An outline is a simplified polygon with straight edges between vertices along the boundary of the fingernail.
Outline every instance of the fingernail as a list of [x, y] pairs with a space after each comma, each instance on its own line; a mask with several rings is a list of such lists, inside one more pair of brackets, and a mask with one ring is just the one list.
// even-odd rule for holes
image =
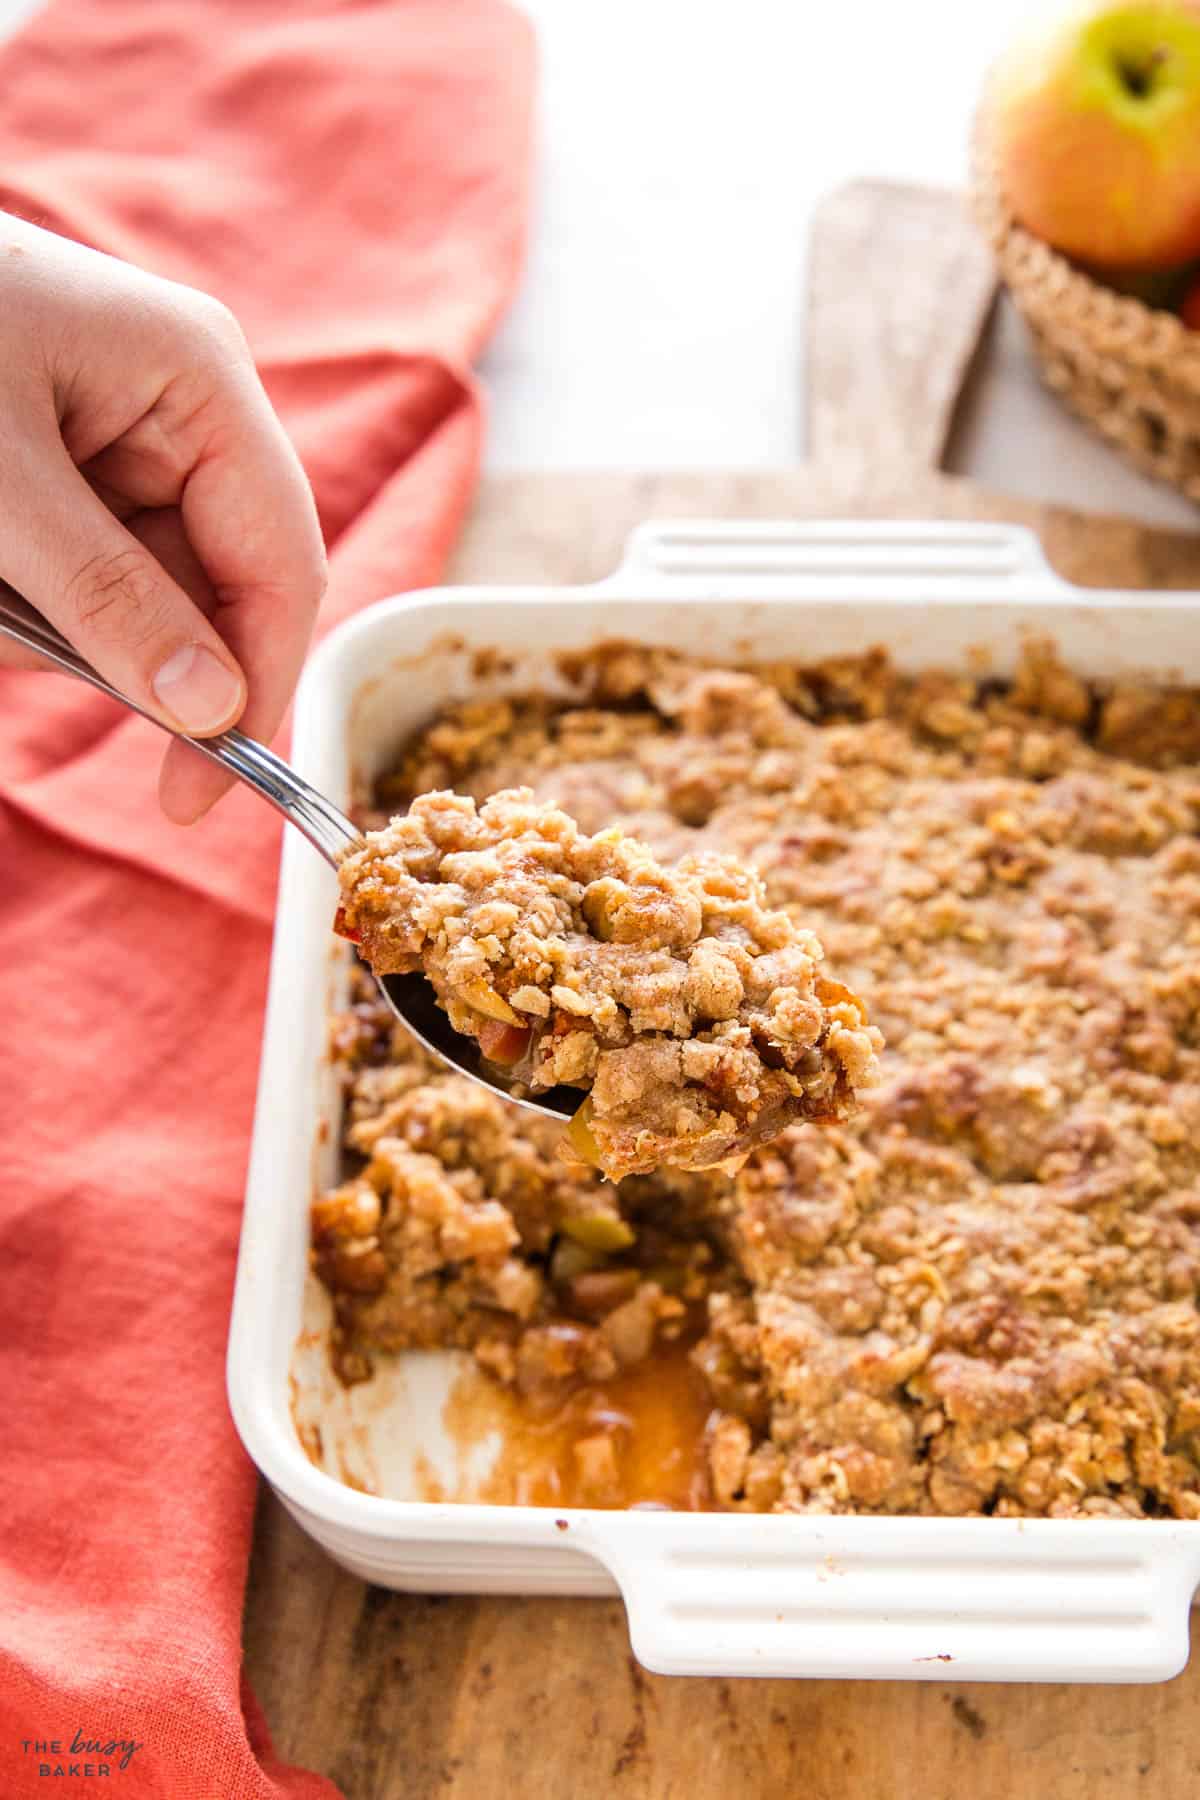
[[186, 732], [199, 734], [220, 728], [230, 718], [241, 696], [241, 682], [205, 645], [191, 644], [177, 651], [161, 665], [152, 681], [153, 692], [160, 703]]

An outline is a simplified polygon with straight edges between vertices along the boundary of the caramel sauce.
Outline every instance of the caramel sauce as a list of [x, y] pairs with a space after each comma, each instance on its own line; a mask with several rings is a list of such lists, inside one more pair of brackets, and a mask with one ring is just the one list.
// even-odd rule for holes
[[[545, 1507], [656, 1507], [700, 1512], [712, 1508], [704, 1451], [704, 1428], [713, 1404], [704, 1379], [688, 1359], [689, 1342], [661, 1345], [647, 1361], [610, 1379], [583, 1385], [549, 1410], [514, 1394], [479, 1369], [469, 1368], [458, 1378], [444, 1406], [443, 1421], [461, 1464], [482, 1439], [497, 1433], [503, 1442], [496, 1460], [482, 1481], [465, 1483], [471, 1493], [432, 1493], [421, 1496]], [[576, 1447], [590, 1438], [607, 1438], [612, 1445], [616, 1480], [599, 1485], [584, 1478]]]
[[[432, 1503], [477, 1502], [545, 1507], [655, 1508], [686, 1511], [715, 1510], [708, 1475], [704, 1433], [713, 1403], [707, 1384], [688, 1356], [698, 1332], [693, 1325], [678, 1342], [660, 1343], [646, 1361], [606, 1381], [584, 1384], [552, 1402], [521, 1397], [466, 1359], [442, 1406], [442, 1421], [452, 1452], [449, 1468], [418, 1450], [397, 1493]], [[386, 1477], [356, 1471], [347, 1460], [346, 1431], [357, 1447], [354, 1460], [373, 1471], [370, 1447], [379, 1431], [381, 1418], [344, 1422], [330, 1433], [302, 1414], [300, 1385], [294, 1372], [289, 1374], [292, 1420], [302, 1449], [313, 1465], [363, 1493], [392, 1493]], [[605, 1445], [601, 1483], [585, 1444], [590, 1438]], [[353, 1392], [370, 1396], [371, 1383]]]

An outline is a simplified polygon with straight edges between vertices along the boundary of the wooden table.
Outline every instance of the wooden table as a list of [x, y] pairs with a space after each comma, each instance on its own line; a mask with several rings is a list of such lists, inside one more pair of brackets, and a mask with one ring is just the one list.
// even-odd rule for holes
[[263, 1507], [247, 1623], [246, 1662], [283, 1754], [336, 1779], [349, 1800], [723, 1800], [1119, 1800], [1184, 1800], [1200, 1791], [1200, 1656], [1177, 1681], [1154, 1687], [1097, 1688], [971, 1684], [669, 1678], [645, 1674], [630, 1654], [623, 1606], [618, 1601], [437, 1598], [389, 1594], [341, 1574], [270, 1501]]
[[[391, 1594], [341, 1573], [264, 1495], [246, 1607], [246, 1665], [285, 1757], [331, 1775], [350, 1800], [709, 1800], [793, 1795], [809, 1800], [1175, 1800], [1200, 1793], [1200, 1656], [1176, 1681], [1151, 1688], [657, 1678], [642, 1671], [631, 1656], [622, 1604], [616, 1601], [437, 1598]], [[655, 516], [805, 517], [831, 514], [1008, 518], [1035, 526], [1053, 563], [1069, 578], [1091, 585], [1200, 586], [1200, 538], [998, 498], [935, 471], [953, 431], [963, 385], [990, 302], [990, 278], [952, 200], [924, 192], [859, 184], [824, 208], [812, 244], [809, 384], [812, 465], [783, 473], [511, 476], [487, 482], [450, 577], [456, 581], [587, 580], [609, 571], [633, 522]]]

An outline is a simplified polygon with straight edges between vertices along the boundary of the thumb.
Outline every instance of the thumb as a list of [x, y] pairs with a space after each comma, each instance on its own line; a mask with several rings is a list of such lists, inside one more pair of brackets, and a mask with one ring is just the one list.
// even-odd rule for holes
[[246, 683], [238, 662], [205, 616], [136, 537], [117, 520], [83, 478], [62, 445], [29, 448], [0, 484], [0, 576], [39, 609], [113, 686], [172, 727], [196, 736], [212, 735], [236, 722], [246, 702]]

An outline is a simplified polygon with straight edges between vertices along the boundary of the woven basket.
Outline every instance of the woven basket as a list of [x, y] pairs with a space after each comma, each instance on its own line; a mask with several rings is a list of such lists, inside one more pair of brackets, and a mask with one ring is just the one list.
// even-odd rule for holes
[[973, 209], [995, 252], [1002, 280], [1029, 329], [1043, 380], [1075, 413], [1144, 470], [1194, 501], [1200, 501], [1200, 331], [1189, 330], [1177, 316], [1105, 287], [1016, 223], [1005, 203], [990, 142], [986, 103], [977, 117], [973, 140], [972, 195]]

